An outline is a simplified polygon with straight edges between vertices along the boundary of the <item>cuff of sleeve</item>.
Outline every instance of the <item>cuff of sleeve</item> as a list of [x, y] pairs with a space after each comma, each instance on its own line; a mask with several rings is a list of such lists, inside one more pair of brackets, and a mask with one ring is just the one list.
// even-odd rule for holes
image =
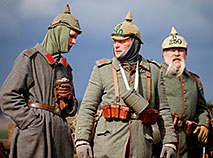
[[84, 140], [78, 140], [80, 141], [76, 141], [76, 147], [83, 145], [90, 145], [89, 142], [88, 142]]
[[176, 145], [174, 144], [169, 143], [167, 144], [162, 145], [165, 146], [173, 148], [176, 152]]

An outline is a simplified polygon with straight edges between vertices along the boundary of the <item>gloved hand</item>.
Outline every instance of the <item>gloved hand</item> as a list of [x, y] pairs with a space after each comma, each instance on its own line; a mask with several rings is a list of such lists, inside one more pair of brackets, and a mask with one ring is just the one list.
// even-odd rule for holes
[[161, 158], [175, 158], [176, 154], [176, 152], [173, 148], [169, 146], [170, 144], [169, 145], [165, 144], [165, 146], [164, 144], [161, 152], [160, 157]]
[[61, 80], [57, 80], [56, 82], [58, 85], [55, 89], [55, 99], [56, 107], [60, 108], [62, 111], [63, 109], [68, 107], [68, 103], [70, 99], [71, 101], [72, 95], [72, 88], [70, 84], [69, 85], [69, 81], [68, 79], [65, 81]]
[[194, 131], [193, 133], [197, 133], [199, 131], [198, 137], [198, 141], [202, 142], [207, 143], [208, 137], [208, 132], [209, 134], [208, 128], [202, 125], [201, 126], [197, 126], [197, 127]]
[[78, 158], [92, 158], [92, 152], [91, 148], [89, 144], [82, 144], [84, 145], [80, 145], [76, 147], [76, 150]]

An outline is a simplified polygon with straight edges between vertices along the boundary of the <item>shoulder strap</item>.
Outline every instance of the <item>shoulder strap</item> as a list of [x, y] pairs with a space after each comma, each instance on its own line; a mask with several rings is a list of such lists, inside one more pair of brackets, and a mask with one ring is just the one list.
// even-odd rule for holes
[[112, 64], [113, 79], [114, 83], [114, 87], [116, 99], [116, 102], [120, 102], [119, 89], [118, 83], [117, 72], [115, 68], [114, 68]]
[[198, 93], [197, 98], [197, 103], [199, 99], [199, 89], [197, 77], [196, 78], [195, 74], [189, 71], [190, 75], [191, 74], [195, 81], [197, 88], [197, 95]]
[[150, 102], [151, 98], [151, 75], [150, 71], [148, 71], [146, 70], [147, 84], [147, 90], [148, 102]]
[[29, 57], [30, 57], [36, 53], [37, 51], [38, 53], [37, 49], [33, 48], [30, 48], [26, 50], [25, 49], [24, 54]]
[[198, 81], [197, 78], [194, 73], [193, 73], [189, 71], [189, 72], [192, 76], [194, 79], [196, 83], [197, 88], [199, 89], [198, 85]]
[[112, 63], [111, 59], [107, 59], [103, 58], [101, 59], [96, 61], [96, 65], [99, 67]]

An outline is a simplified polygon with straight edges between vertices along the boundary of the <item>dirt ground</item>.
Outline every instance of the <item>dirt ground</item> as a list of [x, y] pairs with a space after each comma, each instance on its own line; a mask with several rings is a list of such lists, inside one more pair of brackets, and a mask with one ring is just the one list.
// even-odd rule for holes
[[[1, 143], [6, 143], [7, 147], [5, 148], [9, 148], [10, 141], [12, 134], [12, 132], [14, 128], [14, 124], [11, 126], [10, 126], [12, 122], [9, 118], [2, 116], [0, 116], [0, 157], [3, 158], [7, 158], [8, 155], [2, 155], [5, 157], [2, 157], [1, 153], [3, 153], [5, 149]], [[77, 115], [73, 116], [75, 117], [68, 117], [66, 118], [68, 123], [72, 129], [74, 131], [75, 131], [76, 121]], [[213, 127], [213, 104], [208, 104], [208, 108], [210, 113], [211, 119], [211, 127]], [[211, 157], [213, 157], [213, 129], [211, 132], [211, 136], [210, 143], [212, 147], [210, 150]], [[75, 136], [75, 132], [73, 132], [73, 140]], [[75, 153], [74, 158], [77, 158], [76, 154]], [[9, 133], [8, 130], [8, 124], [9, 126]], [[5, 152], [8, 153], [8, 150]], [[9, 137], [9, 141], [7, 140]]]

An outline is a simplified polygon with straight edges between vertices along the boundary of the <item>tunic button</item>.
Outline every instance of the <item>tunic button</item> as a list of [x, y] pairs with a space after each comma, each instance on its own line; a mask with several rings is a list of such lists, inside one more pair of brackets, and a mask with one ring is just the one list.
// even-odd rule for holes
[[185, 109], [187, 109], [186, 105], [184, 108]]
[[186, 102], [187, 98], [184, 98], [184, 102]]
[[131, 83], [133, 83], [133, 80], [131, 80]]
[[184, 95], [186, 93], [185, 89], [184, 91]]

